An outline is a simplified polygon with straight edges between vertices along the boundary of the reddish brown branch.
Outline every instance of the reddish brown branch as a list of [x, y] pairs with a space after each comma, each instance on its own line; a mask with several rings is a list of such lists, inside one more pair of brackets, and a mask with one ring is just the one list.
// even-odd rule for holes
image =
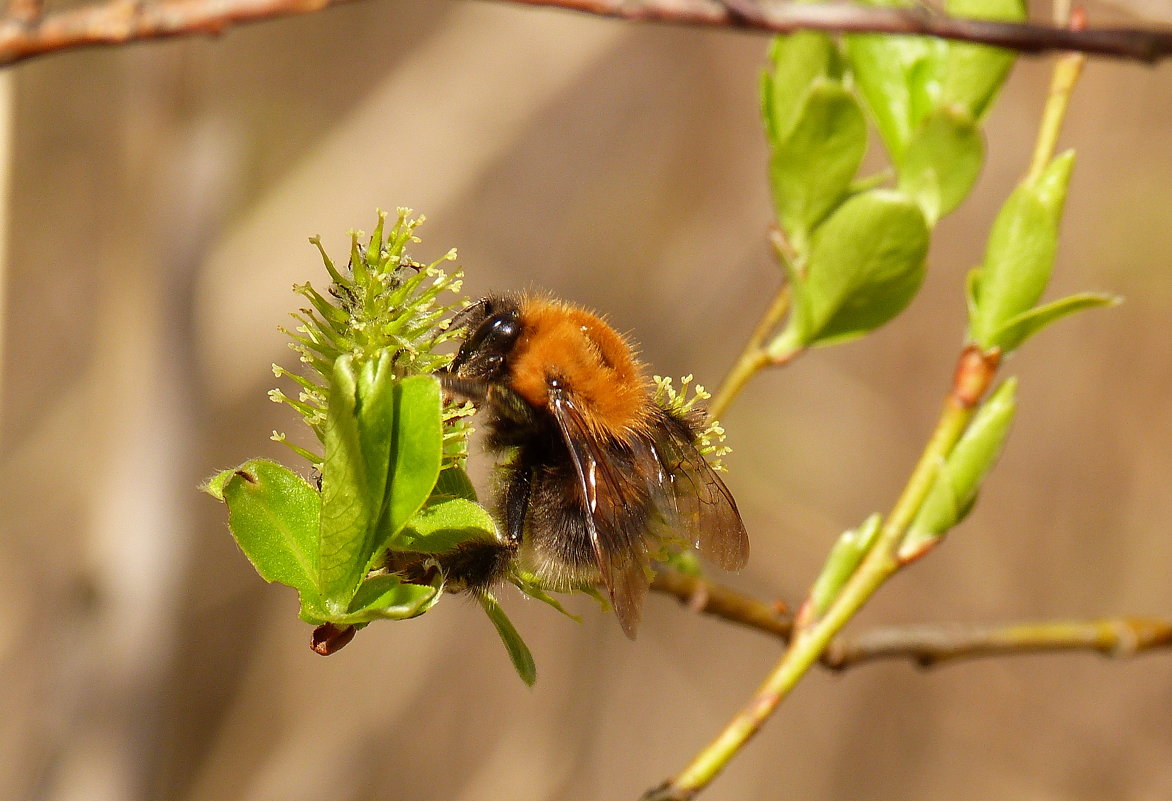
[[[135, 41], [201, 34], [212, 35], [221, 33], [232, 25], [312, 12], [351, 0], [177, 0], [162, 0], [158, 2], [137, 2], [133, 0], [113, 0], [107, 3], [93, 4], [26, 19], [14, 14], [11, 4], [0, 26], [0, 65], [9, 64], [46, 53], [89, 46], [122, 44]], [[16, 0], [23, 6], [39, 7], [38, 0]]]
[[[504, 0], [519, 4], [560, 8], [616, 18], [783, 33], [806, 29], [840, 32], [898, 33], [924, 35], [1000, 46], [1025, 53], [1070, 51], [1153, 63], [1172, 54], [1172, 31], [1132, 29], [1069, 30], [1043, 25], [1006, 23], [948, 18], [918, 6], [906, 8], [867, 7], [838, 2], [812, 5], [756, 0]], [[90, 46], [122, 44], [137, 41], [199, 34], [216, 35], [236, 24], [308, 13], [352, 0], [111, 0], [41, 15], [41, 0], [9, 0], [6, 14], [0, 21], [0, 65], [10, 64], [42, 54]]]
[[774, 635], [786, 642], [789, 638], [793, 625], [792, 617], [783, 603], [768, 604], [724, 586], [672, 570], [662, 569], [656, 573], [651, 586], [653, 590], [673, 596], [693, 611], [711, 615]]
[[812, 4], [763, 0], [506, 0], [514, 3], [562, 8], [615, 18], [717, 27], [730, 27], [786, 34], [803, 28], [844, 33], [898, 33], [930, 36], [993, 45], [1031, 54], [1059, 51], [1072, 51], [1153, 63], [1172, 54], [1172, 30], [1104, 29], [1072, 30], [1043, 25], [959, 19], [937, 14], [925, 7], [867, 7], [841, 2]]
[[[885, 659], [908, 659], [925, 668], [956, 659], [1063, 651], [1094, 651], [1110, 657], [1130, 657], [1145, 651], [1172, 647], [1172, 621], [1146, 618], [1121, 618], [1083, 621], [1022, 623], [1009, 625], [978, 626], [940, 625], [900, 626], [876, 629], [856, 637], [840, 637], [831, 642], [822, 657], [823, 666], [837, 670], [865, 662]], [[770, 604], [723, 586], [698, 578], [664, 570], [657, 574], [652, 585], [653, 590], [675, 597], [691, 609], [750, 627], [787, 641], [792, 630], [792, 620], [781, 604]]]

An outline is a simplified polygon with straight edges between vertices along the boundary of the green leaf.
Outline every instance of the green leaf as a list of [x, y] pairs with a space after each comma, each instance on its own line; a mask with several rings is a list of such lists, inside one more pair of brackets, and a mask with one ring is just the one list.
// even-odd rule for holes
[[[997, 48], [919, 37], [862, 34], [845, 37], [847, 55], [856, 81], [893, 161], [900, 163], [919, 123], [938, 109], [950, 108], [978, 121], [986, 113], [1014, 63], [1014, 53]], [[1025, 19], [1024, 0], [948, 0], [947, 11], [953, 17], [1020, 21]], [[866, 5], [891, 6], [911, 6], [906, 0], [874, 0]]]
[[434, 494], [440, 496], [463, 498], [475, 502], [477, 501], [477, 495], [474, 485], [464, 469], [455, 465], [442, 470], [435, 484]]
[[906, 84], [904, 68], [899, 59], [899, 48], [910, 43], [907, 38], [874, 34], [859, 34], [844, 37], [846, 52], [851, 68], [869, 112], [892, 159], [897, 161], [910, 137], [911, 98]]
[[438, 575], [436, 585], [422, 585], [403, 582], [399, 577], [392, 575], [377, 575], [362, 581], [351, 602], [348, 614], [331, 618], [330, 622], [338, 624], [356, 624], [381, 619], [403, 620], [421, 615], [435, 605], [442, 593]]
[[959, 522], [969, 513], [985, 477], [995, 464], [1007, 437], [1016, 409], [1016, 380], [1011, 378], [1003, 383], [981, 406], [939, 471], [899, 550], [900, 559], [912, 559]]
[[899, 189], [914, 197], [920, 204], [930, 224], [954, 210], [969, 193], [979, 176], [984, 156], [984, 145], [980, 130], [968, 115], [954, 109], [940, 109], [927, 116], [915, 132], [904, 153], [899, 166]]
[[[880, 34], [857, 34], [843, 37], [852, 73], [874, 121], [893, 161], [899, 162], [914, 130], [923, 117], [937, 105], [939, 92], [939, 77], [946, 46], [943, 42], [931, 38]], [[912, 5], [904, 0], [873, 0], [865, 5], [903, 7]]]
[[397, 386], [392, 373], [393, 353], [383, 350], [376, 359], [368, 359], [355, 364], [354, 412], [356, 419], [359, 446], [364, 467], [365, 488], [372, 507], [380, 510], [387, 485], [395, 423]]
[[388, 477], [387, 502], [380, 524], [380, 539], [367, 555], [368, 561], [384, 548], [394, 544], [394, 538], [420, 509], [431, 494], [439, 476], [442, 459], [441, 394], [438, 380], [431, 376], [411, 376], [394, 384], [394, 423], [390, 453], [391, 464]]
[[221, 471], [200, 484], [198, 488], [201, 491], [222, 502], [225, 500], [224, 496], [224, 492], [227, 485], [235, 476], [237, 471], [243, 468], [238, 468]]
[[768, 58], [769, 67], [762, 77], [761, 94], [762, 114], [769, 143], [773, 147], [792, 130], [810, 87], [818, 78], [830, 77], [834, 56], [834, 47], [828, 35], [818, 32], [802, 31], [789, 35], [775, 37], [770, 46]]
[[919, 205], [902, 193], [886, 190], [875, 190], [850, 198], [816, 231], [807, 274], [793, 285], [794, 309], [785, 332], [769, 346], [771, 351], [787, 352], [811, 345], [843, 341], [873, 330], [899, 313], [913, 298], [923, 279], [929, 234], [926, 221]]
[[932, 112], [937, 109], [940, 90], [940, 81], [946, 56], [947, 43], [942, 40], [924, 37], [917, 45], [923, 49], [909, 67], [906, 78], [910, 101], [909, 125], [913, 134], [918, 125]]
[[980, 268], [973, 268], [966, 274], [965, 289], [966, 311], [970, 321], [976, 316], [979, 305], [979, 297], [981, 272]]
[[1117, 296], [1095, 293], [1079, 293], [1047, 304], [1035, 307], [1009, 320], [995, 335], [1003, 350], [1010, 351], [1016, 349], [1027, 339], [1059, 319], [1084, 310], [1100, 307], [1117, 305], [1122, 300]]
[[[966, 110], [971, 118], [979, 121], [987, 112], [1015, 62], [1015, 53], [1004, 49], [959, 42], [948, 42], [939, 103], [943, 106], [957, 106]], [[1024, 0], [949, 0], [945, 9], [951, 17], [1024, 22], [1027, 16]]]
[[568, 611], [557, 598], [552, 595], [538, 582], [530, 579], [529, 577], [515, 575], [510, 577], [510, 581], [523, 593], [527, 596], [550, 606], [563, 615], [578, 623], [582, 622], [580, 617]]
[[1049, 210], [1056, 224], [1060, 221], [1074, 164], [1075, 156], [1074, 150], [1067, 150], [1055, 157], [1036, 179], [1031, 182], [1037, 194], [1039, 200], [1045, 208]]
[[450, 498], [428, 504], [410, 519], [396, 545], [397, 549], [421, 553], [448, 553], [460, 544], [471, 540], [494, 540], [496, 528], [493, 518], [483, 507], [464, 498]]
[[1016, 188], [1001, 209], [991, 231], [983, 264], [971, 295], [975, 302], [975, 310], [970, 319], [970, 336], [983, 350], [998, 346], [1007, 351], [1008, 339], [1004, 343], [1000, 338], [1010, 322], [1030, 309], [1040, 298], [1049, 280], [1055, 259], [1058, 233], [1069, 179], [1073, 165], [1073, 151], [1067, 151], [1054, 159], [1037, 181], [1025, 181]]
[[333, 613], [341, 615], [374, 557], [386, 548], [430, 495], [439, 474], [442, 452], [440, 393], [438, 382], [433, 376], [413, 376], [395, 382], [390, 369], [390, 355], [384, 352], [377, 361], [361, 365], [356, 376], [350, 355], [338, 358], [333, 374], [325, 433], [325, 461], [323, 471], [323, 501], [319, 576], [323, 595]]
[[483, 608], [495, 627], [508, 652], [510, 658], [518, 674], [526, 684], [532, 686], [536, 680], [536, 666], [530, 651], [496, 600], [487, 593], [481, 593], [478, 597]]
[[816, 617], [824, 613], [870, 549], [880, 529], [881, 515], [873, 514], [865, 520], [860, 527], [846, 531], [837, 540], [811, 590], [810, 597], [813, 612]]
[[302, 478], [287, 468], [274, 462], [256, 459], [246, 462], [236, 469], [222, 472], [207, 483], [205, 490], [227, 503], [229, 511], [229, 527], [239, 546], [265, 581], [284, 584], [296, 588], [301, 595], [303, 605], [320, 606], [314, 561], [316, 556], [318, 524], [321, 502], [320, 494]]
[[357, 383], [352, 358], [347, 355], [336, 359], [330, 385], [327, 416], [323, 434], [325, 451], [324, 455], [318, 565], [318, 581], [323, 597], [334, 614], [344, 613], [364, 571], [365, 563], [359, 556], [382, 501], [382, 491], [372, 498], [357, 417]]
[[806, 252], [810, 233], [846, 196], [866, 150], [867, 132], [865, 118], [855, 98], [838, 83], [821, 79], [810, 88], [792, 129], [774, 146], [770, 160], [770, 176], [774, 202], [783, 229], [798, 252]]

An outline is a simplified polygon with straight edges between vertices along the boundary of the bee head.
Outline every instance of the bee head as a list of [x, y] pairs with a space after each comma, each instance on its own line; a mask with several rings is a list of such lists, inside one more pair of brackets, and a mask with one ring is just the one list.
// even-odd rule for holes
[[499, 378], [505, 369], [507, 359], [521, 333], [520, 308], [517, 302], [509, 298], [487, 297], [468, 307], [454, 318], [453, 325], [465, 327], [468, 333], [449, 369], [451, 373], [462, 378], [473, 378], [489, 381]]

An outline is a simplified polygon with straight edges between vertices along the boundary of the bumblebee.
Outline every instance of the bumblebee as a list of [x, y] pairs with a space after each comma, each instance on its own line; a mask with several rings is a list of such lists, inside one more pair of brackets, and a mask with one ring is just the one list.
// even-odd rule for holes
[[694, 444], [702, 421], [667, 412], [654, 403], [651, 385], [630, 343], [597, 315], [572, 304], [535, 296], [489, 296], [462, 311], [453, 322], [468, 332], [452, 364], [439, 377], [448, 394], [470, 400], [486, 418], [487, 448], [498, 456], [496, 501], [502, 539], [465, 548], [445, 565], [450, 579], [474, 590], [485, 589], [503, 578], [514, 563], [552, 590], [568, 590], [587, 582], [604, 584], [623, 632], [634, 639], [651, 575], [651, 562], [671, 543], [694, 548], [720, 568], [737, 571], [748, 562], [748, 537], [731, 493]]

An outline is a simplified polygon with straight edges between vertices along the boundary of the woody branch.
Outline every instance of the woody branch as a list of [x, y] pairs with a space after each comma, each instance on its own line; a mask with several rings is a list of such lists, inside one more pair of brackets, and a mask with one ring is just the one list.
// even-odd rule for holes
[[[1031, 54], [1055, 51], [1071, 51], [1150, 63], [1172, 56], [1172, 30], [1116, 28], [1070, 30], [1054, 26], [950, 18], [923, 7], [865, 7], [842, 2], [815, 4], [745, 0], [498, 0], [515, 4], [565, 9], [614, 18], [785, 34], [800, 29], [850, 33], [896, 33], [931, 36], [992, 45]], [[313, 12], [353, 0], [110, 0], [43, 14], [38, 0], [9, 0], [5, 16], [0, 21], [0, 65], [10, 64], [42, 54], [79, 48], [199, 34], [220, 34], [233, 25]]]
[[[1070, 651], [1089, 651], [1120, 659], [1155, 649], [1172, 648], [1172, 621], [1148, 618], [1105, 618], [1096, 620], [1031, 622], [1002, 625], [921, 625], [878, 628], [855, 637], [839, 637], [832, 641], [821, 658], [823, 666], [836, 670], [880, 659], [907, 659], [924, 668], [964, 658]], [[770, 604], [724, 586], [665, 569], [655, 576], [653, 590], [674, 597], [692, 610], [753, 628], [787, 642], [792, 631], [792, 619], [781, 604]]]

